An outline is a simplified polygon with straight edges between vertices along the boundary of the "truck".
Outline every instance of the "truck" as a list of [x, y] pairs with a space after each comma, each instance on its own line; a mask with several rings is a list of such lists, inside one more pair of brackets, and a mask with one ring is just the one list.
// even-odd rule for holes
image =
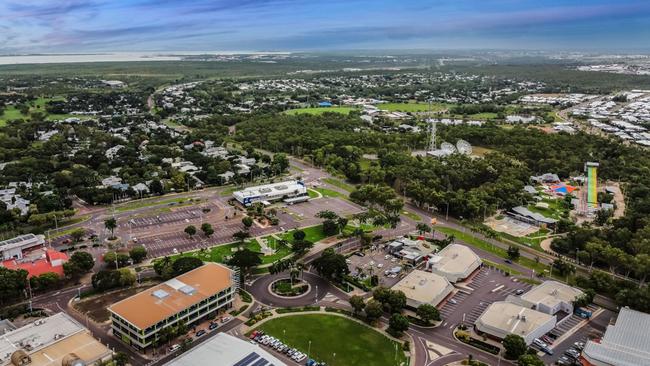
[[585, 319], [589, 319], [592, 315], [592, 312], [582, 307], [579, 307], [575, 309], [575, 314]]

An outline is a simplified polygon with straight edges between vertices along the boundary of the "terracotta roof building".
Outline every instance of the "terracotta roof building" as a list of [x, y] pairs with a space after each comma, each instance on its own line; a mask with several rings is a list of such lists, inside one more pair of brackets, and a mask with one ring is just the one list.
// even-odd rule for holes
[[215, 263], [207, 263], [202, 266], [114, 304], [108, 308], [111, 315], [113, 334], [127, 343], [137, 348], [146, 348], [156, 340], [160, 331], [181, 321], [190, 326], [208, 316], [231, 307], [237, 289], [236, 272], [222, 265]]

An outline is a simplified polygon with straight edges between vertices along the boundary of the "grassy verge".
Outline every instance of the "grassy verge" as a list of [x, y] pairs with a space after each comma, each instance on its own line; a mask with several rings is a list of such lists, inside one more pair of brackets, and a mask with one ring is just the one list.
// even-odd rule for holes
[[404, 216], [408, 217], [413, 220], [416, 221], [421, 221], [422, 219], [420, 216], [412, 212], [404, 210], [402, 213]]
[[353, 192], [356, 188], [354, 185], [346, 183], [338, 179], [334, 178], [324, 178], [323, 181], [331, 185], [342, 189], [348, 192]]
[[160, 205], [173, 205], [187, 203], [195, 203], [200, 202], [200, 200], [191, 198], [177, 198], [161, 200], [157, 201], [154, 197], [153, 199], [140, 200], [129, 203], [125, 205], [116, 207], [115, 211], [122, 212], [129, 211], [137, 209], [142, 208]]
[[346, 196], [339, 192], [332, 190], [324, 188], [314, 188], [314, 190], [320, 193], [323, 197], [330, 198], [347, 198]]
[[[499, 256], [503, 258], [507, 258], [507, 253], [505, 249], [493, 245], [485, 241], [475, 237], [471, 234], [466, 232], [462, 232], [452, 228], [438, 226], [434, 229], [447, 235], [453, 235], [458, 239], [468, 244]], [[532, 259], [521, 256], [515, 262], [527, 268], [534, 270], [538, 273], [542, 273], [549, 268], [549, 267]]]

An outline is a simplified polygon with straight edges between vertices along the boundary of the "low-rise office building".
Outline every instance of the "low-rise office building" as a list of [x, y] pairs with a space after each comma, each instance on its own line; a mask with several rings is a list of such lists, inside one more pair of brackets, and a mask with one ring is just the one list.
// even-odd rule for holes
[[454, 288], [448, 280], [444, 277], [430, 272], [419, 270], [414, 270], [392, 287], [392, 289], [401, 291], [406, 295], [407, 301], [407, 307], [414, 309], [423, 304], [429, 304], [436, 306], [439, 304], [453, 292]]
[[164, 366], [191, 366], [208, 365], [231, 366], [250, 366], [254, 365], [267, 366], [286, 366], [286, 364], [272, 355], [268, 352], [260, 347], [226, 333], [219, 333], [207, 341], [165, 364]]
[[528, 345], [532, 343], [534, 339], [540, 337], [554, 328], [556, 324], [556, 316], [544, 313], [516, 304], [504, 301], [498, 301], [489, 305], [475, 323], [475, 330], [478, 332], [499, 340], [503, 339], [510, 334], [515, 334], [521, 336]]
[[287, 181], [284, 182], [246, 188], [243, 190], [233, 192], [233, 197], [240, 203], [245, 206], [249, 206], [256, 202], [269, 203], [274, 201], [290, 199], [295, 197], [307, 195], [307, 189], [304, 183], [300, 181]]
[[530, 307], [538, 311], [549, 314], [554, 315], [560, 312], [568, 314], [573, 314], [573, 302], [579, 297], [583, 295], [582, 291], [565, 284], [555, 281], [546, 281], [541, 284], [531, 289], [519, 298], [528, 303]]
[[237, 289], [237, 274], [232, 270], [220, 264], [209, 262], [200, 267], [153, 287], [112, 305], [108, 309], [111, 314], [113, 335], [136, 348], [141, 349], [148, 347], [157, 339], [160, 331], [165, 328], [183, 322], [190, 326], [203, 319], [220, 311], [228, 309], [232, 306]]
[[30, 249], [41, 247], [45, 244], [44, 236], [32, 234], [21, 235], [11, 239], [0, 241], [0, 260], [17, 259], [23, 259], [23, 252]]
[[586, 344], [581, 356], [580, 360], [583, 366], [629, 366], [650, 365], [650, 332], [647, 331], [650, 327], [650, 315], [624, 307], [622, 308], [614, 325], [609, 325], [602, 339], [598, 340], [589, 340]]
[[82, 365], [97, 365], [102, 364], [112, 358], [113, 352], [92, 336], [88, 330], [75, 320], [65, 313], [59, 313], [49, 317], [38, 319], [32, 323], [16, 329], [10, 329], [0, 337], [0, 366], [7, 366], [22, 365], [39, 366]]
[[471, 249], [466, 246], [458, 244], [450, 244], [434, 255], [427, 261], [427, 269], [431, 270], [432, 272], [445, 277], [452, 283], [461, 281], [467, 278], [482, 265], [482, 260]]

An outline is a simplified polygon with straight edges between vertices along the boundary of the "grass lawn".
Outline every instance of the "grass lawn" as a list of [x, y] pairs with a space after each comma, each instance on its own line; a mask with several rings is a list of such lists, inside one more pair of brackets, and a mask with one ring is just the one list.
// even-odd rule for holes
[[[310, 357], [320, 362], [325, 362], [329, 365], [354, 365], [375, 366], [398, 365], [402, 362], [406, 363], [406, 359], [399, 343], [395, 342], [378, 332], [354, 321], [336, 315], [305, 314], [301, 315], [294, 315], [270, 320], [263, 324], [259, 328], [279, 339], [283, 342], [305, 353], [310, 349]], [[311, 340], [311, 347], [308, 345]]]
[[[309, 241], [314, 243], [323, 239], [327, 237], [323, 232], [322, 225], [313, 226], [300, 229], [306, 234], [305, 240]], [[297, 230], [293, 230], [288, 232], [281, 236], [284, 239], [290, 242], [293, 241], [293, 233]]]
[[[507, 258], [507, 253], [505, 249], [493, 245], [487, 242], [475, 237], [469, 232], [463, 232], [447, 227], [435, 226], [433, 230], [449, 235], [454, 235], [456, 239], [458, 239], [468, 244], [497, 255], [503, 258]], [[516, 262], [522, 266], [530, 269], [534, 269], [537, 273], [542, 273], [549, 268], [549, 267], [532, 259], [521, 256]]]
[[326, 112], [333, 113], [348, 114], [357, 109], [352, 107], [321, 107], [319, 108], [305, 108], [291, 109], [284, 112], [285, 114], [292, 115], [302, 114], [321, 115]]
[[402, 213], [405, 217], [406, 216], [415, 221], [421, 221], [422, 219], [420, 216], [414, 213], [409, 211], [403, 210]]
[[7, 121], [19, 119], [23, 118], [23, 119], [28, 117], [23, 115], [22, 115], [20, 111], [13, 106], [8, 106], [0, 116], [0, 127], [5, 126]]
[[354, 185], [346, 183], [338, 179], [332, 178], [324, 178], [323, 181], [333, 186], [340, 188], [349, 192], [353, 192], [356, 188]]
[[[391, 111], [412, 112], [425, 112], [429, 111], [429, 104], [424, 102], [419, 102], [411, 101], [408, 103], [385, 103], [376, 105], [379, 109]], [[447, 109], [453, 105], [442, 103], [431, 103], [431, 111], [436, 112]]]
[[[322, 188], [314, 188], [314, 190], [320, 193], [323, 197], [338, 198], [347, 198], [342, 193], [330, 189]], [[310, 196], [311, 198], [311, 193]]]
[[318, 192], [312, 189], [308, 189], [307, 192], [309, 197], [312, 198], [318, 198], [319, 196]]

